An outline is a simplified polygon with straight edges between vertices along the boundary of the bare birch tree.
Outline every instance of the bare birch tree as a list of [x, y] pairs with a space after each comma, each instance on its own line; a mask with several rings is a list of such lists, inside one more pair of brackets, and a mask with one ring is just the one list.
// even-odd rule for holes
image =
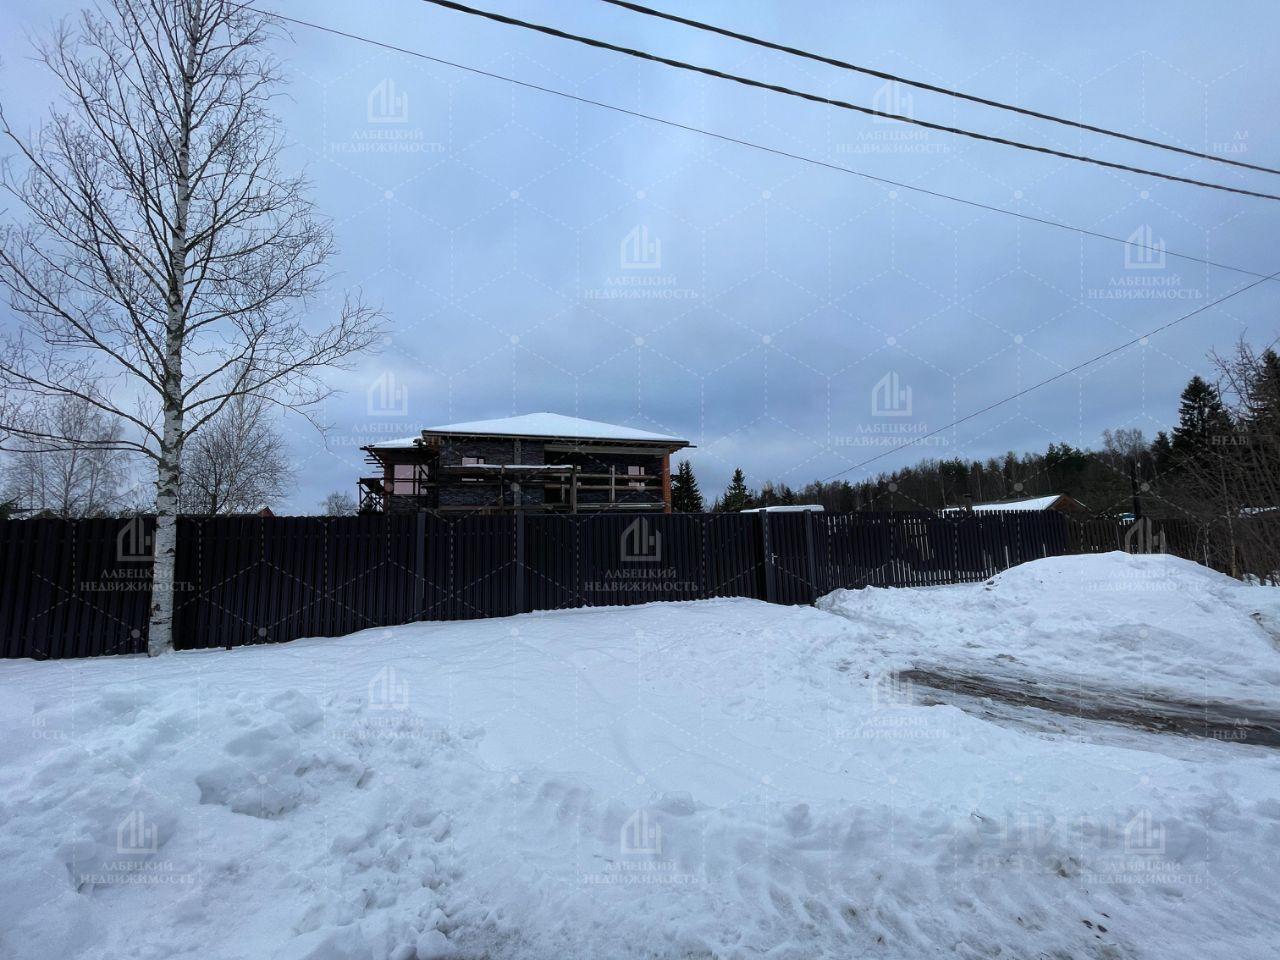
[[327, 495], [321, 503], [321, 508], [323, 515], [332, 517], [347, 516], [355, 516], [358, 512], [356, 501], [350, 493], [343, 491], [334, 491]]
[[291, 490], [293, 478], [285, 442], [274, 422], [268, 404], [260, 397], [240, 395], [235, 397], [189, 441], [184, 450], [180, 498], [180, 509], [183, 514], [219, 515], [256, 512], [273, 506]]
[[[332, 232], [307, 199], [305, 178], [281, 167], [282, 131], [270, 105], [279, 88], [279, 67], [268, 51], [273, 25], [263, 14], [229, 0], [107, 0], [54, 32], [36, 51], [63, 88], [64, 103], [32, 139], [18, 133], [0, 111], [0, 128], [17, 152], [3, 179], [20, 220], [0, 234], [0, 279], [26, 328], [0, 350], [0, 386], [12, 407], [73, 395], [124, 421], [124, 445], [154, 462], [156, 525], [148, 646], [152, 655], [172, 649], [173, 577], [182, 452], [189, 439], [239, 395], [306, 413], [327, 395], [323, 372], [378, 340], [381, 319], [356, 296], [347, 298], [330, 321], [313, 330], [302, 318], [319, 303], [333, 249]], [[51, 449], [74, 447], [74, 438], [42, 434], [31, 438]], [[24, 438], [20, 423], [0, 423], [0, 431]]]
[[[128, 498], [129, 454], [113, 446], [121, 440], [122, 426], [119, 419], [76, 397], [60, 397], [46, 409], [9, 413], [13, 417], [25, 416], [24, 427], [28, 438], [14, 438], [0, 470], [0, 495], [21, 515], [47, 513], [66, 518], [101, 516], [123, 510]], [[41, 441], [29, 439], [30, 434], [56, 435], [76, 438], [76, 446], [49, 451]]]
[[1220, 389], [1234, 428], [1216, 455], [1217, 476], [1195, 476], [1202, 488], [1210, 487], [1217, 478], [1222, 508], [1230, 518], [1231, 567], [1275, 581], [1280, 580], [1280, 359], [1273, 345], [1259, 351], [1242, 338], [1230, 353], [1210, 354], [1220, 378]]

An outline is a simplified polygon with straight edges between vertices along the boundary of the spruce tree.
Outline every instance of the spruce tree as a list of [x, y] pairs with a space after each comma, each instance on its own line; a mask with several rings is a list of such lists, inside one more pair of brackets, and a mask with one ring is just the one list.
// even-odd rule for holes
[[754, 502], [751, 504], [754, 506], [767, 507], [779, 505], [781, 502], [778, 492], [772, 481], [765, 481], [756, 496], [751, 498]]
[[1217, 447], [1227, 441], [1232, 431], [1231, 420], [1217, 388], [1197, 375], [1192, 377], [1180, 397], [1178, 425], [1174, 428], [1171, 443], [1175, 459], [1179, 465], [1204, 465], [1217, 451]]
[[672, 511], [680, 513], [702, 513], [706, 508], [689, 460], [685, 459], [679, 462], [672, 486]]
[[1254, 371], [1247, 385], [1244, 401], [1244, 414], [1252, 428], [1274, 433], [1280, 424], [1280, 358], [1272, 349], [1266, 349], [1258, 358]]
[[1151, 448], [1154, 470], [1158, 477], [1164, 475], [1172, 468], [1174, 461], [1174, 455], [1169, 435], [1164, 431], [1159, 431], [1156, 436]]
[[1239, 451], [1239, 481], [1243, 487], [1242, 496], [1249, 506], [1275, 505], [1280, 496], [1280, 358], [1272, 349], [1265, 349], [1253, 365], [1243, 389], [1241, 435], [1246, 448]]
[[744, 473], [741, 468], [735, 468], [730, 483], [720, 504], [720, 509], [724, 512], [737, 512], [749, 506], [751, 499], [750, 493], [746, 486]]

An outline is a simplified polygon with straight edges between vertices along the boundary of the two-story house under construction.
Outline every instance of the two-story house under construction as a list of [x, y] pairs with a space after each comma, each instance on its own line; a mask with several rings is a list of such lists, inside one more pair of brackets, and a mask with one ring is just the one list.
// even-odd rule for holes
[[361, 448], [379, 472], [360, 480], [361, 512], [426, 510], [450, 514], [521, 511], [587, 512], [608, 510], [671, 512], [670, 455], [690, 445], [686, 440], [658, 433], [552, 413], [534, 413], [508, 418], [458, 423], [425, 428], [416, 436], [370, 444]]

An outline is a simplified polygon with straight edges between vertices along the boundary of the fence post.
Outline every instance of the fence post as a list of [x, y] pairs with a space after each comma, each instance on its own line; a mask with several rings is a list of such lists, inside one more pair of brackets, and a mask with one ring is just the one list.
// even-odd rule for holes
[[708, 514], [702, 513], [695, 515], [698, 520], [701, 560], [701, 595], [703, 599], [712, 598], [712, 579], [709, 558], [709, 549], [708, 544], [710, 519]]
[[418, 510], [416, 518], [415, 567], [415, 620], [424, 619], [425, 588], [425, 558], [426, 514], [424, 510]]
[[776, 603], [776, 592], [774, 560], [770, 540], [770, 533], [769, 514], [767, 510], [761, 509], [759, 515], [761, 519], [762, 547], [764, 570], [766, 602]]
[[816, 601], [821, 594], [817, 579], [817, 568], [814, 539], [814, 520], [813, 511], [805, 510], [803, 514], [804, 518], [804, 531], [808, 579], [811, 587], [811, 602]]
[[514, 560], [515, 564], [514, 583], [514, 612], [518, 614], [526, 612], [525, 585], [525, 534], [524, 511], [516, 510], [514, 514]]

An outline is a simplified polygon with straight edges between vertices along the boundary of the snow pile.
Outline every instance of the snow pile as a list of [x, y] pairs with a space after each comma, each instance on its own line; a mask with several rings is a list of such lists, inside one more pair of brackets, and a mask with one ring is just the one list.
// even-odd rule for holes
[[[1273, 861], [1280, 830], [1280, 761], [1272, 750], [1133, 732], [1122, 746], [1046, 738], [985, 722], [948, 706], [919, 707], [904, 698], [860, 627], [820, 610], [728, 600], [565, 612], [477, 622], [420, 624], [329, 640], [145, 658], [0, 664], [0, 957], [329, 960], [457, 958], [929, 956], [1227, 958], [1266, 956], [1280, 935], [1280, 900]], [[986, 629], [986, 606], [960, 611], [966, 635]], [[943, 590], [913, 591], [916, 606], [954, 603]]]
[[1030, 678], [1057, 685], [1070, 684], [1199, 702], [1220, 701], [1274, 708], [1280, 705], [1280, 590], [1249, 586], [1200, 565], [1169, 555], [1113, 554], [1053, 557], [1017, 566], [981, 584], [920, 590], [888, 589], [839, 590], [820, 600], [818, 606], [848, 619], [858, 641], [872, 658], [897, 666], [935, 666], [988, 676]]

